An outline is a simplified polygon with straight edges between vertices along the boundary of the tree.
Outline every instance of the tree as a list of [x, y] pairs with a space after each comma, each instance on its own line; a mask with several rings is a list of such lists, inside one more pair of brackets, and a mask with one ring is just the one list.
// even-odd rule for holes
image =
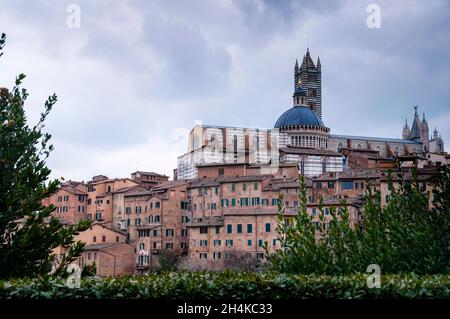
[[[331, 220], [326, 228], [323, 216], [323, 204], [319, 200], [319, 219], [314, 225], [313, 218], [306, 210], [306, 185], [301, 177], [299, 196], [301, 205], [298, 214], [293, 217], [286, 217], [282, 197], [279, 204], [278, 217], [279, 221], [276, 229], [282, 249], [271, 255], [266, 247], [266, 254], [273, 269], [281, 272], [331, 274], [359, 273], [364, 272], [370, 264], [378, 264], [384, 273], [392, 273], [413, 272], [419, 274], [448, 273], [450, 269], [449, 225], [450, 213], [450, 166], [443, 166], [432, 180], [433, 188], [433, 197], [425, 191], [423, 183], [419, 179], [415, 170], [405, 173], [400, 170], [395, 176], [396, 182], [394, 186], [392, 172], [389, 173], [388, 186], [391, 193], [387, 206], [382, 206], [380, 192], [374, 192], [367, 181], [364, 210], [364, 223], [351, 225], [345, 201], [341, 202], [342, 210], [330, 209]], [[433, 208], [429, 207], [432, 200]]]
[[[59, 262], [55, 274], [63, 274], [68, 264], [74, 260], [82, 253], [84, 244], [80, 242], [74, 242], [73, 237], [80, 231], [89, 228], [89, 222], [82, 222], [74, 226], [63, 226], [59, 220], [51, 216], [51, 212], [56, 208], [52, 205], [47, 207], [43, 206], [43, 200], [51, 195], [60, 185], [58, 180], [49, 181], [50, 169], [46, 166], [46, 161], [53, 147], [49, 142], [52, 135], [43, 132], [44, 122], [58, 98], [54, 93], [45, 103], [44, 110], [37, 124], [30, 127], [27, 123], [24, 107], [28, 94], [27, 90], [20, 86], [26, 75], [21, 74], [15, 79], [15, 84], [11, 91], [4, 88], [0, 88], [0, 278], [23, 277], [27, 276], [32, 277], [47, 274], [51, 271], [55, 261], [55, 257], [52, 253], [53, 249], [60, 246], [67, 248], [67, 252]], [[6, 40], [6, 35], [2, 34], [0, 38], [0, 57]]]

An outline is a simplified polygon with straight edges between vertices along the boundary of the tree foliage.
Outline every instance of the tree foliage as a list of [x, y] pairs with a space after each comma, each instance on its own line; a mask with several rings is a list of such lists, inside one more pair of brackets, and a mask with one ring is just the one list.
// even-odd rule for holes
[[[59, 246], [67, 247], [68, 252], [59, 263], [56, 273], [60, 274], [64, 273], [65, 267], [82, 253], [84, 244], [78, 242], [74, 243], [73, 238], [78, 232], [87, 228], [90, 224], [84, 221], [75, 226], [63, 226], [59, 220], [51, 217], [51, 212], [56, 208], [52, 205], [45, 207], [42, 201], [56, 191], [60, 184], [58, 180], [48, 181], [51, 170], [46, 166], [46, 161], [54, 147], [50, 143], [51, 135], [43, 131], [45, 121], [57, 100], [57, 96], [53, 94], [46, 102], [37, 124], [33, 126], [28, 125], [24, 108], [28, 95], [28, 91], [20, 86], [26, 75], [20, 74], [16, 79], [12, 90], [0, 88], [0, 278], [31, 276], [36, 276], [46, 274], [52, 270], [55, 260], [52, 250]], [[0, 38], [0, 52], [5, 45], [6, 37], [3, 33]]]
[[388, 186], [391, 193], [389, 201], [383, 207], [379, 190], [375, 192], [367, 181], [364, 210], [364, 221], [360, 223], [356, 222], [353, 228], [345, 201], [341, 201], [342, 210], [330, 209], [331, 219], [328, 226], [325, 220], [322, 200], [319, 200], [319, 214], [317, 223], [313, 224], [313, 218], [307, 211], [306, 187], [303, 177], [300, 183], [300, 206], [298, 214], [293, 217], [286, 217], [282, 197], [278, 209], [278, 225], [276, 229], [282, 249], [271, 255], [266, 248], [266, 253], [273, 269], [282, 272], [310, 274], [342, 274], [366, 272], [368, 266], [372, 264], [380, 265], [382, 273], [395, 273], [412, 272], [420, 274], [446, 273], [450, 272], [449, 256], [450, 180], [450, 166], [442, 166], [439, 172], [432, 180], [433, 185], [432, 208], [430, 194], [426, 192], [415, 171], [407, 178], [401, 170], [396, 177], [397, 183], [393, 183], [391, 173], [389, 173]]

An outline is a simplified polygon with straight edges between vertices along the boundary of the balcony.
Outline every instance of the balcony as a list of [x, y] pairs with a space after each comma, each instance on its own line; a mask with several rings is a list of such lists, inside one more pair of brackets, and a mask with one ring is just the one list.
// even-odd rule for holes
[[149, 268], [149, 264], [147, 263], [143, 263], [145, 264], [136, 264], [135, 267], [136, 270], [148, 270]]
[[135, 227], [137, 230], [142, 229], [151, 229], [156, 228], [161, 226], [161, 223], [159, 222], [155, 222], [151, 223], [147, 223], [139, 225], [136, 225]]
[[224, 221], [222, 217], [204, 217], [206, 218], [198, 219], [197, 219], [185, 225], [188, 227], [193, 227], [212, 226], [224, 226]]

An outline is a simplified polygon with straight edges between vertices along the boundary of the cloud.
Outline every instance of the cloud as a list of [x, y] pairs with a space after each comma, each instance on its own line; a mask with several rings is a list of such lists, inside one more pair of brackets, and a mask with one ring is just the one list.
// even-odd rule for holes
[[302, 1], [225, 0], [215, 1], [77, 1], [81, 9], [81, 29], [71, 29], [66, 26], [67, 6], [74, 1], [5, 1], [1, 5], [9, 9], [0, 11], [0, 32], [7, 32], [8, 38], [5, 54], [0, 61], [0, 84], [11, 86], [15, 75], [21, 72], [28, 74], [25, 84], [31, 94], [26, 108], [31, 121], [36, 120], [48, 95], [56, 91], [60, 99], [48, 121], [47, 130], [52, 133], [55, 150], [49, 162], [56, 176], [85, 180], [98, 173], [124, 177], [137, 168], [171, 175], [178, 156], [187, 149], [187, 133], [197, 119], [209, 124], [271, 128], [278, 116], [291, 106], [294, 61], [305, 53], [307, 37], [314, 60], [320, 54], [323, 76], [323, 103], [324, 121], [334, 133], [400, 137], [405, 116], [411, 120], [414, 104], [427, 113], [430, 129], [437, 126], [446, 141], [450, 140], [448, 124], [450, 69], [450, 47], [445, 45], [450, 35], [450, 13], [448, 1], [408, 2], [377, 1], [381, 8], [382, 24], [380, 29], [369, 29], [366, 25], [368, 1], [357, 2], [344, 0], [332, 2]]

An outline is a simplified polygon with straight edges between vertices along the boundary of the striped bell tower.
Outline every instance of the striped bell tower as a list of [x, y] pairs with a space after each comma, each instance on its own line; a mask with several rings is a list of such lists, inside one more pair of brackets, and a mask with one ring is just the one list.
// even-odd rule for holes
[[301, 82], [303, 88], [306, 92], [306, 103], [309, 108], [316, 113], [316, 115], [322, 120], [322, 109], [321, 74], [321, 65], [320, 58], [317, 59], [317, 64], [314, 64], [309, 51], [307, 47], [307, 51], [303, 58], [301, 66], [299, 67], [297, 59], [294, 68], [294, 92]]

